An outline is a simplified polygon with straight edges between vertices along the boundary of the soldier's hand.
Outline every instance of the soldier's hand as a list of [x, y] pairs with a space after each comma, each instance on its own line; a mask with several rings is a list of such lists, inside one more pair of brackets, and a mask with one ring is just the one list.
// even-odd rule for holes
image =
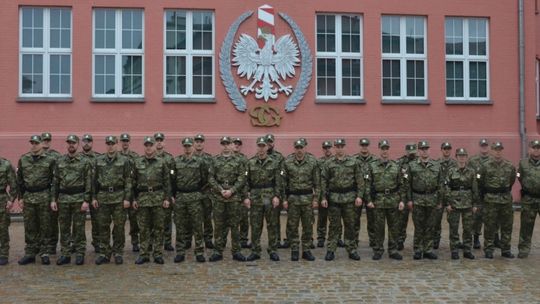
[[374, 202], [369, 202], [367, 205], [367, 207], [371, 209], [375, 207], [376, 206], [372, 203]]
[[24, 201], [25, 200], [22, 199], [18, 200], [18, 202], [20, 206], [21, 210], [24, 209]]
[[401, 211], [403, 211], [405, 207], [405, 204], [401, 201], [400, 201], [398, 206], [398, 210]]
[[165, 209], [169, 208], [170, 204], [171, 203], [167, 200], [164, 200], [163, 204], [163, 208], [167, 208]]
[[355, 206], [357, 207], [361, 207], [362, 205], [362, 199], [358, 197], [355, 199]]
[[123, 203], [123, 208], [126, 209], [130, 208], [130, 202], [128, 200], [124, 200]]
[[6, 210], [8, 210], [8, 211], [12, 208], [13, 204], [13, 202], [8, 200], [6, 204]]
[[312, 208], [314, 209], [318, 209], [319, 205], [319, 204], [315, 199], [312, 203]]
[[275, 197], [273, 197], [272, 202], [273, 208], [277, 208], [279, 205], [279, 198]]
[[413, 202], [412, 201], [408, 201], [407, 204], [408, 209], [411, 210], [413, 209]]
[[230, 198], [232, 195], [232, 191], [230, 190], [223, 190], [221, 193], [224, 198]]
[[439, 203], [436, 207], [437, 209], [441, 209], [442, 207], [442, 203]]
[[324, 199], [321, 201], [321, 206], [324, 208], [328, 208], [328, 201]]
[[80, 210], [83, 212], [87, 212], [89, 210], [89, 206], [88, 202], [83, 202], [83, 204], [81, 206]]
[[473, 213], [475, 213], [479, 210], [478, 209], [477, 207], [473, 207], [472, 209]]
[[55, 213], [58, 209], [57, 203], [55, 202], [51, 202], [50, 205], [51, 210], [55, 211]]
[[94, 209], [98, 209], [99, 208], [99, 204], [97, 200], [93, 200], [92, 203], [92, 205]]
[[245, 206], [249, 209], [251, 205], [251, 200], [249, 198], [245, 198], [243, 202]]
[[138, 209], [138, 205], [137, 201], [133, 201], [132, 206], [134, 210], [137, 210]]
[[288, 209], [288, 201], [283, 201], [283, 207], [284, 209]]
[[449, 205], [446, 207], [447, 211], [448, 212], [452, 212], [453, 210], [452, 206], [450, 205]]

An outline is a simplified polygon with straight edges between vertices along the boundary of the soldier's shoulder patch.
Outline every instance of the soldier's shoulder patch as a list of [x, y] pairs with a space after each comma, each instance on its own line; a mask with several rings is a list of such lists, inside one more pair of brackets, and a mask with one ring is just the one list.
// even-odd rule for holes
[[403, 177], [406, 179], [408, 179], [408, 174], [404, 174]]
[[480, 174], [476, 174], [476, 178], [479, 179], [481, 178], [481, 175]]
[[520, 172], [517, 172], [516, 174], [516, 178], [517, 176], [519, 178], [520, 176]]
[[367, 174], [363, 177], [366, 179], [369, 179], [370, 175], [369, 177], [369, 174]]
[[248, 171], [245, 171], [244, 175], [247, 176], [248, 175]]
[[170, 174], [173, 175], [174, 175], [175, 170], [174, 172], [174, 170], [170, 170]]
[[285, 174], [283, 170], [281, 170], [280, 173], [280, 175], [284, 176], [283, 175]]

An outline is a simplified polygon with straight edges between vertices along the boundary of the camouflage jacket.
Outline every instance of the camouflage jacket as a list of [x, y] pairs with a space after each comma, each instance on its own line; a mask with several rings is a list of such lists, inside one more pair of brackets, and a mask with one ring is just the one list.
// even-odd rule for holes
[[57, 159], [52, 186], [52, 200], [61, 203], [80, 203], [85, 202], [90, 203], [92, 196], [92, 165], [88, 159], [78, 153], [75, 156], [71, 157], [67, 154]]
[[312, 156], [310, 157], [306, 154], [303, 160], [299, 161], [294, 157], [286, 159], [283, 168], [284, 200], [289, 201], [289, 196], [299, 196], [300, 200], [297, 200], [304, 204], [309, 204], [314, 201], [319, 201], [320, 197], [320, 172], [318, 162], [316, 158]]
[[52, 156], [42, 152], [38, 155], [34, 155], [30, 152], [23, 155], [18, 161], [17, 180], [18, 192], [17, 197], [24, 200], [25, 203], [36, 204], [46, 203], [48, 205], [51, 201], [51, 186], [54, 174], [54, 167], [57, 160]]
[[[208, 169], [211, 167], [213, 160], [213, 156], [210, 154], [206, 152], [202, 151], [198, 153], [195, 150], [194, 156], [201, 158], [205, 163], [205, 164]], [[208, 183], [202, 187], [205, 194], [203, 196], [211, 193], [210, 185]], [[244, 157], [247, 162], [247, 157], [246, 159], [244, 155]]]
[[[8, 200], [12, 201], [16, 195], [17, 191], [17, 185], [16, 180], [15, 171], [13, 167], [9, 161], [5, 159], [0, 157], [0, 208], [5, 209], [5, 204]], [[9, 192], [7, 191], [9, 188]]]
[[475, 171], [474, 169], [468, 166], [461, 168], [456, 166], [449, 168], [445, 178], [445, 184], [444, 201], [445, 205], [449, 205], [453, 208], [460, 209], [475, 207], [481, 207], [479, 204], [479, 199], [478, 184]]
[[468, 162], [468, 166], [469, 166], [475, 170], [475, 171], [479, 171], [483, 164], [487, 161], [491, 159], [491, 157], [489, 154], [484, 156], [485, 155], [478, 154], [471, 157], [470, 158]]
[[[95, 170], [97, 157], [101, 155], [102, 154], [94, 151], [90, 151], [87, 153], [83, 151], [82, 151], [80, 155], [84, 157], [88, 160], [89, 160], [91, 164], [92, 176], [92, 181], [96, 180], [95, 179]], [[92, 187], [94, 186], [94, 182], [92, 182]], [[92, 190], [92, 194], [94, 192], [93, 188]]]
[[493, 158], [491, 158], [482, 165], [477, 175], [479, 188], [483, 203], [512, 204], [513, 202], [511, 190], [516, 178], [516, 169], [510, 162], [504, 159], [498, 162]]
[[149, 158], [145, 156], [140, 156], [135, 160], [135, 164], [133, 172], [133, 176], [134, 200], [137, 201], [140, 207], [152, 207], [161, 206], [165, 200], [169, 200], [171, 196], [171, 181], [169, 168], [164, 159], [156, 156]]
[[188, 157], [185, 155], [178, 155], [174, 160], [173, 166], [171, 170], [172, 182], [172, 190], [173, 196], [175, 196], [177, 201], [195, 201], [203, 199], [202, 190], [208, 183], [208, 170], [207, 163], [203, 158], [195, 156]]
[[[241, 158], [235, 155], [225, 156], [223, 154], [219, 154], [213, 158], [209, 170], [209, 183], [211, 191], [217, 200], [229, 202], [239, 201], [245, 196], [244, 189], [245, 191], [246, 176], [245, 161]], [[221, 190], [230, 190], [234, 193], [230, 198], [226, 199], [221, 195]]]
[[93, 192], [93, 199], [97, 199], [100, 204], [114, 204], [123, 202], [124, 200], [131, 201], [133, 193], [132, 188], [133, 181], [130, 162], [128, 158], [119, 152], [115, 152], [110, 158], [108, 154], [104, 154], [97, 157], [96, 162], [94, 183]]
[[269, 150], [268, 153], [269, 156], [276, 159], [277, 160], [279, 165], [281, 166], [285, 159], [282, 153], [274, 149], [273, 150]]
[[50, 148], [46, 150], [44, 149], [43, 148], [44, 153], [49, 155], [56, 159], [60, 158], [61, 156], [62, 158], [62, 154], [57, 151], [53, 149]]
[[357, 197], [362, 198], [365, 192], [365, 180], [357, 161], [354, 157], [346, 156], [342, 159], [338, 159], [335, 155], [323, 164], [321, 175], [321, 197], [332, 203], [352, 203]]
[[266, 204], [270, 204], [273, 197], [281, 198], [283, 195], [283, 191], [281, 187], [283, 185], [281, 173], [282, 173], [281, 167], [276, 159], [268, 156], [264, 159], [260, 159], [257, 155], [248, 160], [246, 167], [246, 186], [245, 190], [253, 204], [259, 205]]
[[440, 165], [437, 161], [430, 159], [425, 162], [418, 158], [419, 159], [409, 162], [407, 173], [405, 173], [409, 182], [408, 201], [413, 201], [414, 204], [420, 206], [434, 207], [441, 203], [443, 198], [442, 196], [444, 183], [444, 178], [441, 173]]
[[522, 194], [521, 203], [524, 204], [540, 203], [540, 160], [535, 160], [531, 158], [527, 158], [520, 161], [517, 175], [522, 188], [521, 193]]
[[408, 187], [407, 175], [402, 171], [398, 162], [393, 160], [389, 160], [385, 163], [383, 160], [379, 159], [371, 162], [367, 165], [366, 174], [366, 180], [368, 191], [366, 191], [366, 196], [367, 202], [373, 202], [376, 208], [397, 208], [400, 202], [406, 203]]

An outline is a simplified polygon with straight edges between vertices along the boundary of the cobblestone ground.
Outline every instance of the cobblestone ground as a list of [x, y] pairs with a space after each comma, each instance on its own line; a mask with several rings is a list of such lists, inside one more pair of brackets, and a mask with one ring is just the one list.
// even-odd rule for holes
[[[423, 260], [415, 262], [412, 258], [412, 222], [410, 223], [403, 261], [392, 261], [385, 256], [381, 261], [371, 261], [371, 251], [368, 247], [365, 225], [365, 215], [363, 215], [360, 249], [362, 260], [357, 262], [348, 259], [345, 250], [340, 247], [335, 261], [329, 262], [324, 261], [325, 249], [315, 249], [314, 253], [317, 258], [316, 262], [291, 262], [288, 249], [280, 249], [281, 262], [271, 262], [265, 253], [260, 261], [250, 263], [240, 263], [232, 261], [230, 254], [226, 252], [224, 262], [196, 264], [191, 251], [185, 263], [177, 264], [172, 263], [174, 253], [166, 252], [166, 265], [148, 264], [141, 266], [133, 265], [136, 255], [130, 251], [129, 236], [126, 243], [125, 265], [112, 264], [97, 266], [93, 263], [95, 256], [89, 245], [85, 266], [56, 266], [54, 255], [50, 266], [35, 265], [19, 266], [16, 261], [23, 255], [24, 240], [22, 222], [13, 222], [10, 231], [12, 241], [9, 265], [0, 268], [0, 303], [26, 303], [30, 302], [47, 303], [193, 303], [210, 302], [229, 303], [352, 303], [367, 302], [403, 303], [438, 302], [461, 303], [492, 303], [540, 303], [540, 229], [537, 225], [533, 239], [534, 246], [528, 259], [504, 260], [497, 251], [494, 260], [485, 260], [480, 250], [475, 250], [476, 260], [450, 260], [447, 223], [443, 222], [443, 241], [438, 251], [440, 259], [435, 261]], [[513, 252], [517, 253], [519, 222], [519, 212], [515, 212]], [[87, 236], [91, 232], [87, 222]]]

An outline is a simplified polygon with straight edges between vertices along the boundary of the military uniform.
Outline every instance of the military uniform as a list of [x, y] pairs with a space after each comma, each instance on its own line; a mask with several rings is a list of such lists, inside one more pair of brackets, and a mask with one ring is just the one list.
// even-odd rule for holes
[[[435, 211], [436, 213], [434, 222], [433, 237], [433, 248], [438, 250], [441, 237], [442, 225], [442, 220], [444, 212], [444, 208], [439, 208]], [[449, 169], [456, 166], [457, 164], [456, 160], [450, 157], [446, 158], [442, 157], [438, 159], [441, 170], [441, 175], [443, 178], [447, 176]], [[445, 149], [452, 148], [450, 143], [446, 142], [441, 145], [441, 149]], [[444, 198], [444, 193], [443, 196]]]
[[[97, 221], [97, 210], [90, 204], [91, 228], [92, 242], [92, 246], [95, 248], [96, 252], [99, 252], [99, 244], [100, 240], [99, 235], [99, 225]], [[96, 158], [101, 154], [92, 150], [87, 152], [83, 150], [80, 155], [87, 158], [90, 162], [92, 166], [92, 176], [93, 176], [92, 180], [94, 180], [96, 162]], [[85, 141], [93, 141], [93, 137], [89, 134], [84, 134], [82, 140]]]
[[[163, 235], [165, 212], [164, 202], [169, 200], [171, 196], [171, 181], [169, 168], [164, 159], [154, 155], [150, 157], [145, 155], [135, 159], [134, 174], [134, 201], [136, 201], [138, 206], [138, 213], [137, 215], [140, 229], [141, 247], [141, 253], [136, 263], [141, 264], [148, 261], [151, 253], [155, 262], [160, 264], [163, 263], [162, 253], [163, 245]], [[145, 145], [156, 143], [152, 137], [146, 137], [144, 141]]]
[[[51, 235], [51, 211], [49, 205], [51, 201], [51, 187], [56, 159], [43, 151], [36, 154], [30, 152], [23, 155], [18, 162], [17, 180], [18, 190], [18, 200], [24, 200], [23, 214], [24, 218], [25, 238], [25, 255], [19, 262], [19, 264], [27, 264], [35, 261], [35, 256], [40, 255], [44, 264], [49, 264], [48, 253], [52, 250], [50, 241]], [[35, 135], [31, 137], [31, 141], [36, 142], [41, 142], [41, 137]]]
[[[125, 230], [126, 214], [124, 202], [128, 203], [132, 201], [133, 190], [132, 188], [133, 184], [130, 160], [119, 152], [115, 152], [110, 155], [108, 153], [98, 156], [96, 160], [93, 199], [97, 201], [99, 205], [97, 215], [97, 219], [99, 230], [99, 244], [100, 250], [99, 255], [96, 260], [96, 264], [108, 263], [112, 255], [115, 257], [115, 263], [119, 264], [123, 262], [122, 256], [125, 244]], [[107, 136], [105, 141], [109, 144], [114, 144], [118, 141], [115, 136]], [[112, 247], [111, 244], [111, 223], [113, 224], [112, 233]]]
[[[328, 208], [319, 207], [317, 214], [317, 233], [318, 247], [323, 247], [325, 241], [327, 237], [328, 215]], [[332, 156], [329, 157], [323, 156], [318, 159], [318, 165], [319, 171], [321, 173], [324, 162], [331, 158]], [[323, 143], [323, 147], [331, 147], [333, 143], [327, 141]], [[341, 228], [337, 235], [342, 236], [342, 230]], [[319, 200], [320, 202], [320, 197]]]
[[[483, 208], [481, 207], [477, 211], [477, 212], [473, 214], [473, 230], [475, 246], [476, 250], [480, 248], [479, 236], [482, 234], [483, 218]], [[478, 154], [471, 157], [468, 162], [468, 166], [472, 168], [477, 172], [480, 170], [481, 166], [491, 158], [490, 154]], [[488, 141], [485, 139], [480, 140], [480, 145], [489, 145]], [[481, 206], [482, 205], [480, 201], [476, 205]]]
[[[281, 211], [284, 209], [281, 202], [279, 207], [277, 207], [278, 211], [276, 214], [277, 218], [277, 224], [275, 227], [277, 231], [277, 244], [278, 248], [288, 248], [289, 245], [288, 240], [288, 236], [285, 237], [283, 244], [281, 244]], [[273, 148], [271, 150], [269, 147], [267, 154], [278, 162], [279, 166], [282, 166], [283, 162], [284, 162], [285, 158], [282, 153], [278, 151]], [[274, 135], [270, 134], [266, 134], [265, 138], [267, 142], [272, 141], [270, 142], [274, 143], [275, 139]]]
[[[56, 248], [59, 241], [59, 214], [49, 209], [50, 215], [50, 222], [51, 220], [50, 230], [49, 243], [47, 247], [48, 254], [56, 254]], [[52, 157], [56, 160], [62, 156], [62, 154], [55, 150], [49, 147], [43, 147], [44, 153]], [[52, 137], [51, 133], [47, 132], [43, 132], [41, 136], [42, 141], [51, 141]]]
[[[479, 208], [479, 196], [478, 187], [475, 170], [468, 166], [461, 168], [457, 166], [449, 168], [445, 176], [445, 185], [444, 198], [445, 205], [451, 207], [451, 210], [447, 212], [447, 220], [449, 224], [449, 234], [450, 248], [453, 259], [459, 258], [458, 251], [460, 244], [459, 229], [460, 217], [462, 222], [462, 247], [464, 252], [464, 256], [468, 258], [474, 258], [471, 253], [472, 243], [472, 236], [473, 208]], [[464, 149], [458, 149], [456, 152], [457, 155], [468, 155]]]
[[[203, 235], [205, 243], [205, 247], [209, 249], [213, 249], [214, 247], [212, 240], [214, 236], [213, 215], [213, 197], [212, 192], [209, 186], [203, 186], [203, 196], [202, 200], [203, 206]], [[202, 158], [206, 163], [206, 165], [209, 169], [213, 160], [213, 156], [207, 152], [201, 151], [195, 151], [194, 153], [196, 157]], [[186, 237], [188, 240], [188, 245], [191, 244], [191, 240], [193, 234], [189, 225], [188, 224], [186, 231], [187, 232]], [[195, 141], [205, 141], [205, 138], [203, 134], [197, 134], [194, 138]]]
[[[326, 260], [332, 260], [338, 243], [340, 228], [343, 219], [345, 246], [350, 258], [357, 260], [359, 257], [357, 251], [357, 247], [355, 227], [355, 220], [356, 216], [355, 207], [355, 199], [364, 197], [365, 185], [364, 177], [355, 158], [350, 156], [345, 155], [341, 158], [334, 156], [323, 164], [321, 175], [321, 190], [322, 200], [328, 201], [328, 214], [330, 223], [329, 232], [329, 237]], [[345, 140], [339, 139], [334, 142], [334, 146], [345, 145]]]
[[[442, 199], [441, 194], [444, 178], [442, 177], [439, 162], [428, 158], [425, 162], [420, 158], [409, 163], [408, 178], [410, 184], [408, 196], [408, 201], [412, 201], [414, 205], [413, 209], [414, 235], [414, 258], [417, 259], [424, 257], [431, 259], [438, 258], [432, 253], [433, 241], [433, 233], [434, 221], [437, 210], [437, 208], [441, 208], [440, 204]], [[425, 141], [418, 144], [419, 149], [429, 148], [429, 144]]]
[[[138, 211], [132, 207], [128, 209], [127, 214], [130, 226], [130, 230], [129, 232], [131, 240], [131, 243], [133, 247], [133, 251], [139, 251], [139, 245], [140, 229], [138, 223], [137, 217]], [[137, 153], [131, 150], [120, 150], [121, 154], [128, 158], [130, 165], [130, 170], [133, 174], [134, 170], [135, 160], [140, 157]], [[130, 141], [130, 135], [126, 133], [120, 134], [120, 141]]]
[[[398, 250], [402, 250], [407, 236], [407, 226], [408, 226], [410, 210], [406, 206], [403, 210], [398, 212], [399, 221], [397, 231], [397, 242]], [[417, 159], [416, 153], [417, 149], [416, 144], [407, 144], [405, 147], [407, 154], [400, 157], [397, 161], [401, 168], [403, 174], [408, 174], [409, 167], [409, 163]]]
[[[484, 251], [487, 258], [492, 258], [494, 249], [494, 238], [500, 224], [501, 232], [501, 251], [504, 257], [512, 258], [510, 241], [513, 225], [513, 200], [511, 190], [516, 178], [516, 169], [509, 161], [502, 159], [498, 161], [493, 157], [483, 164], [478, 174], [479, 181], [478, 181], [480, 192], [482, 196], [484, 209], [484, 227], [485, 231], [484, 238]], [[492, 149], [501, 149], [503, 145], [499, 142], [492, 144]]]
[[[314, 260], [310, 251], [313, 234], [313, 202], [319, 202], [320, 196], [320, 170], [316, 159], [306, 153], [301, 161], [294, 156], [285, 160], [283, 168], [284, 176], [284, 186], [285, 194], [284, 201], [288, 202], [287, 234], [290, 239], [292, 256], [295, 261], [298, 257], [300, 244], [298, 226], [301, 220], [302, 226], [301, 250], [303, 258], [310, 260]], [[294, 147], [304, 147], [303, 141], [296, 141]]]
[[[527, 257], [531, 248], [531, 239], [533, 232], [537, 214], [540, 214], [540, 159], [534, 159], [531, 155], [530, 157], [520, 161], [517, 175], [521, 185], [521, 207], [522, 205], [521, 214], [520, 229], [519, 246], [518, 244], [519, 252], [518, 257], [523, 258]], [[540, 140], [535, 140], [530, 143], [530, 148], [540, 148]]]
[[[374, 243], [373, 241], [375, 238], [375, 227], [374, 223], [375, 221], [374, 214], [374, 210], [366, 207], [367, 228], [370, 247], [373, 247]], [[355, 155], [357, 159], [363, 175], [365, 176], [369, 170], [369, 165], [378, 159], [372, 154], [363, 155], [359, 153]], [[357, 243], [359, 239], [360, 223], [360, 219], [362, 211], [362, 208], [357, 208], [357, 219], [355, 223], [355, 229], [356, 237]], [[369, 145], [370, 143], [368, 139], [364, 138], [360, 140], [360, 145]], [[366, 203], [368, 201], [366, 196], [362, 198]]]
[[[249, 217], [249, 210], [246, 206], [242, 206], [241, 209], [241, 214], [239, 226], [239, 236], [242, 248], [251, 248], [251, 244], [249, 244], [249, 230], [250, 226]], [[236, 152], [235, 154], [242, 159], [245, 163], [246, 166], [248, 159], [246, 155], [240, 152]], [[234, 141], [235, 143], [239, 141], [241, 144], [241, 142], [240, 138], [236, 138]]]
[[[165, 221], [164, 232], [164, 248], [169, 251], [173, 250], [172, 243], [172, 236], [173, 208], [167, 208], [165, 211], [165, 216], [164, 223]], [[169, 152], [162, 150], [157, 150], [156, 156], [164, 159], [170, 170], [174, 167], [174, 157]], [[165, 137], [163, 133], [155, 133], [154, 138], [156, 141], [161, 140], [163, 141]]]
[[8, 201], [12, 203], [17, 192], [17, 186], [15, 172], [13, 167], [9, 161], [0, 157], [0, 229], [0, 265], [4, 265], [7, 264], [9, 252], [9, 240], [10, 242], [9, 234], [10, 216], [9, 211], [6, 207]]
[[[172, 188], [175, 199], [174, 208], [174, 218], [176, 230], [176, 253], [175, 262], [180, 262], [184, 260], [185, 255], [186, 243], [185, 232], [188, 225], [195, 238], [195, 248], [194, 252], [200, 262], [204, 261], [203, 212], [203, 188], [208, 184], [208, 168], [204, 159], [193, 155], [179, 155], [174, 159], [174, 163], [171, 169], [172, 179]], [[183, 145], [193, 145], [193, 138], [185, 138], [182, 142]]]

